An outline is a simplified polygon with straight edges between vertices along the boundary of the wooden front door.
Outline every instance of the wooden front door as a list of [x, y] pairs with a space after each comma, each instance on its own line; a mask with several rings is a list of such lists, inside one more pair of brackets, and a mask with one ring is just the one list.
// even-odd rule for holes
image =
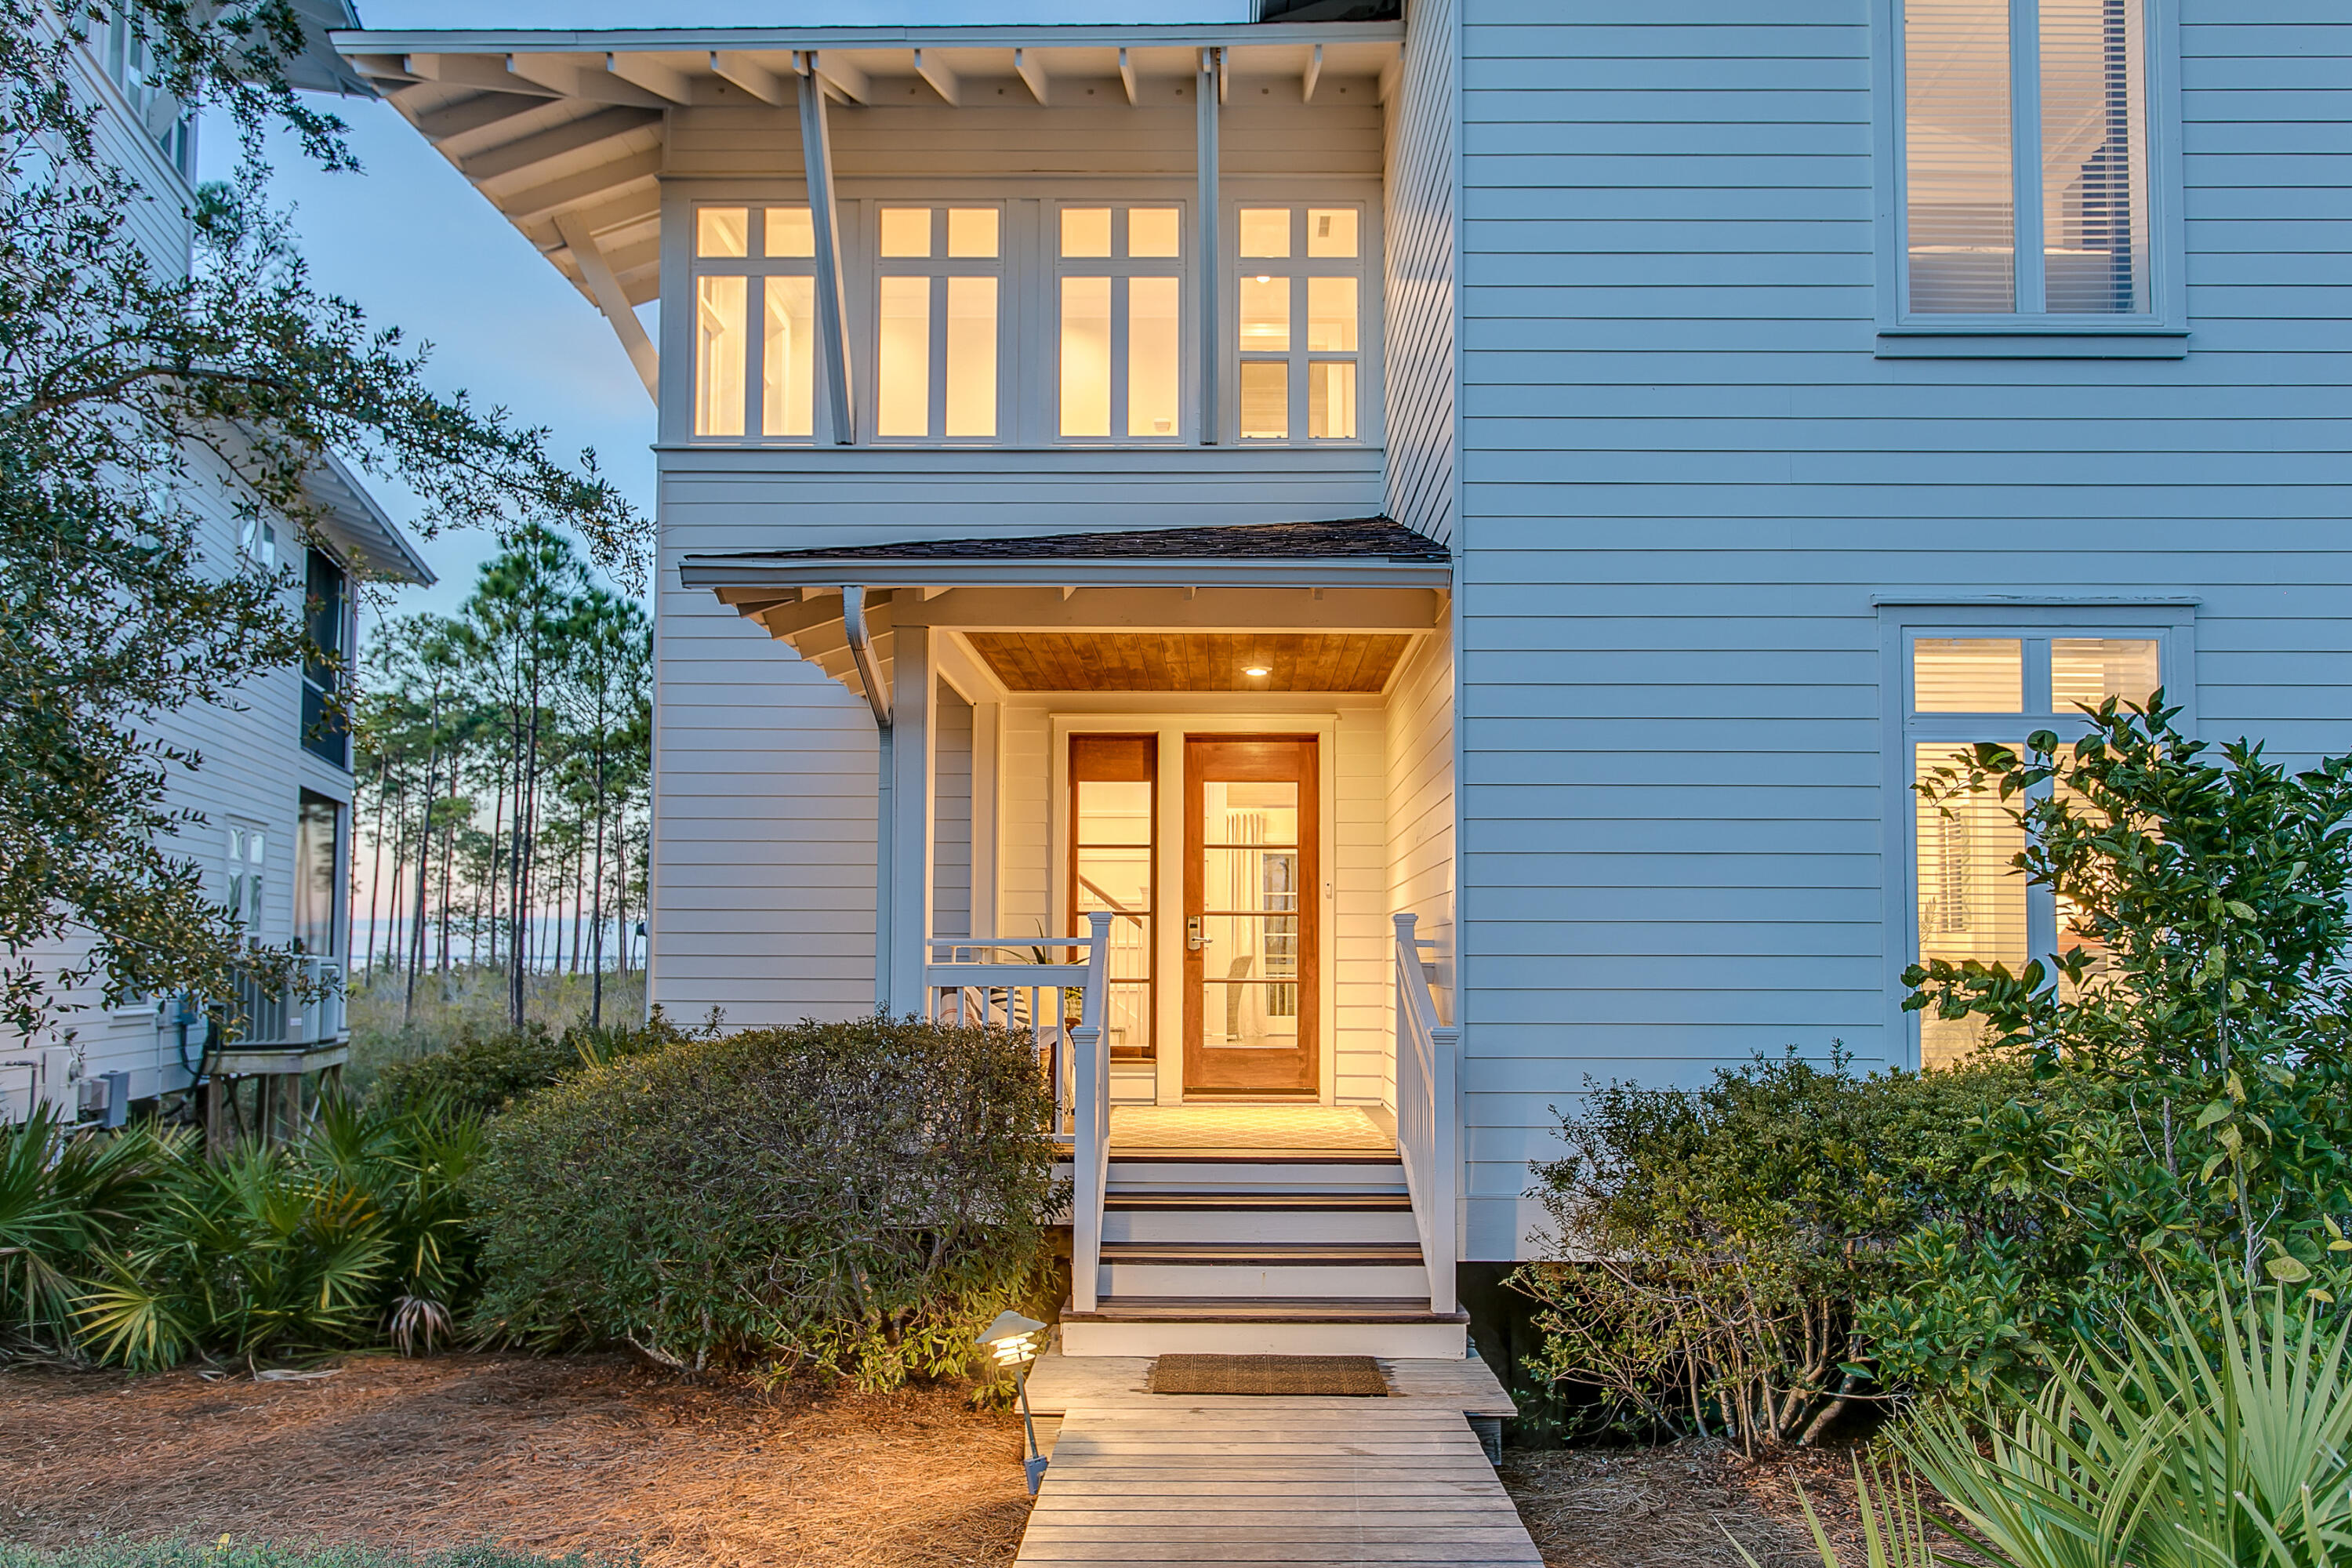
[[1187, 737], [1185, 742], [1184, 943], [1184, 1088], [1188, 1096], [1313, 1097], [1318, 1092], [1318, 801], [1317, 742], [1313, 737]]

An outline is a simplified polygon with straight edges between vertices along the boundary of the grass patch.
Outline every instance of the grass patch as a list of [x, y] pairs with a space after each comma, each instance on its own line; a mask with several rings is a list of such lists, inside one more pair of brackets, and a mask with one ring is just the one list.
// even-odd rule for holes
[[[509, 1027], [508, 972], [478, 964], [419, 976], [413, 1009], [408, 1006], [406, 975], [386, 970], [355, 975], [347, 1002], [352, 1056], [345, 1070], [346, 1084], [362, 1094], [387, 1065], [433, 1055], [468, 1035], [483, 1037], [502, 1033]], [[536, 973], [526, 976], [526, 1017], [555, 1033], [588, 1020], [593, 979], [588, 974]], [[645, 972], [634, 970], [625, 974], [605, 973], [603, 1019], [607, 1026], [635, 1024], [646, 1016]]]

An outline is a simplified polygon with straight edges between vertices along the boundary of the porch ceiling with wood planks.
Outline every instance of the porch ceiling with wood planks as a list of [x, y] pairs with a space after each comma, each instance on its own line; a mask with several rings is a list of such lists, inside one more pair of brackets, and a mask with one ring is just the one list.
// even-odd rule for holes
[[1412, 639], [1408, 636], [1367, 634], [971, 632], [971, 646], [1013, 691], [1381, 692]]

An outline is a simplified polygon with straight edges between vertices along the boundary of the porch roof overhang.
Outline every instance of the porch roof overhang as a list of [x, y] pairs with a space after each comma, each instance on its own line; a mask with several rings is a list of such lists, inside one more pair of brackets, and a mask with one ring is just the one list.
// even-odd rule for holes
[[737, 603], [761, 588], [1010, 586], [1055, 587], [1370, 587], [1451, 589], [1452, 562], [1445, 547], [1386, 518], [1331, 521], [1249, 524], [1021, 537], [907, 542], [866, 546], [688, 555], [679, 565], [685, 585], [709, 588]]
[[913, 541], [864, 546], [688, 555], [678, 565], [684, 585], [706, 589], [873, 704], [877, 721], [888, 724], [897, 629], [916, 625], [966, 633], [1015, 630], [1128, 637], [1149, 634], [1232, 643], [1240, 637], [1328, 638], [1385, 638], [1393, 651], [1438, 625], [1452, 584], [1451, 557], [1444, 546], [1386, 518], [1331, 521], [1233, 525], [1008, 538]]

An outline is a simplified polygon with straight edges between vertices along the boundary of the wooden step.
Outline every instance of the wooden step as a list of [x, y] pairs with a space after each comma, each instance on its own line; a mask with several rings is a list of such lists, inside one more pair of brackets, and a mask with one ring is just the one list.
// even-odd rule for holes
[[1103, 1263], [1219, 1265], [1256, 1268], [1308, 1265], [1421, 1265], [1423, 1258], [1417, 1241], [1332, 1242], [1188, 1241], [1105, 1241], [1099, 1248]]
[[1294, 1212], [1328, 1210], [1411, 1212], [1410, 1194], [1381, 1192], [1298, 1192], [1253, 1193], [1204, 1191], [1118, 1191], [1106, 1194], [1105, 1208], [1139, 1211], [1234, 1210]]
[[1108, 1155], [1110, 1163], [1254, 1164], [1295, 1165], [1300, 1164], [1374, 1165], [1401, 1163], [1401, 1157], [1394, 1150], [1209, 1148], [1161, 1148], [1137, 1146], [1114, 1146]]
[[1139, 1322], [1426, 1323], [1467, 1324], [1466, 1312], [1432, 1313], [1427, 1298], [1344, 1298], [1322, 1297], [1255, 1298], [1103, 1296], [1093, 1312], [1078, 1312], [1066, 1300], [1061, 1316], [1066, 1321]]

